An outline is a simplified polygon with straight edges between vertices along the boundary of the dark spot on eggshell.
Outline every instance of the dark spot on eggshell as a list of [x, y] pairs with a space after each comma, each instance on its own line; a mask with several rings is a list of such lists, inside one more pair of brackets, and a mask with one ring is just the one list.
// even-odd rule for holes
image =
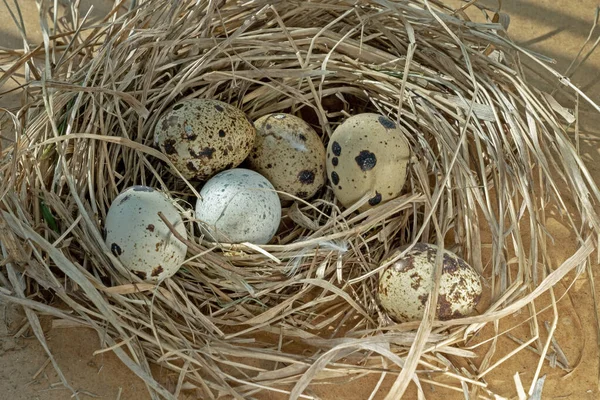
[[177, 153], [177, 151], [175, 147], [176, 143], [176, 140], [172, 139], [166, 139], [163, 143], [164, 152], [168, 155], [171, 155]]
[[420, 287], [422, 280], [421, 276], [416, 272], [415, 272], [411, 274], [410, 277], [412, 280], [411, 286], [413, 290], [418, 290]]
[[378, 120], [381, 125], [386, 129], [396, 129], [396, 124], [388, 118], [384, 116], [379, 116]]
[[183, 106], [183, 104], [178, 104], [174, 106], [173, 109], [174, 110], [178, 110], [182, 108]]
[[452, 305], [457, 303], [450, 299], [444, 294], [440, 293], [438, 296], [438, 300], [436, 314], [437, 319], [444, 321], [453, 319], [458, 318], [463, 316], [459, 310], [452, 310]]
[[135, 270], [131, 272], [140, 278], [140, 279], [145, 280], [147, 276], [146, 272], [142, 271], [137, 271]]
[[359, 155], [354, 158], [356, 162], [362, 171], [368, 171], [374, 168], [377, 162], [375, 154], [367, 150], [362, 150]]
[[155, 250], [158, 252], [160, 249], [160, 245], [161, 247], [162, 242], [157, 242], [155, 246]]
[[111, 246], [111, 251], [116, 258], [122, 254], [122, 250], [118, 244], [114, 243], [112, 243]]
[[378, 192], [375, 193], [377, 194], [368, 201], [371, 206], [374, 206], [379, 204], [382, 200], [382, 195]]
[[336, 157], [335, 156], [332, 160], [332, 164], [335, 168], [338, 165], [339, 161], [340, 160]]
[[217, 111], [219, 112], [223, 112], [224, 110], [224, 108], [219, 104], [215, 104], [214, 106]]
[[130, 195], [126, 195], [120, 200], [119, 205], [121, 205], [130, 199], [131, 197]]
[[334, 155], [339, 157], [341, 154], [341, 148], [340, 144], [336, 141], [335, 140], [332, 144], [332, 151]]
[[299, 139], [303, 141], [306, 141], [307, 139], [305, 135], [301, 134], [299, 134]]
[[216, 150], [214, 149], [216, 148], [206, 147], [202, 149], [198, 153], [196, 152], [191, 148], [188, 149], [190, 155], [196, 158], [205, 158], [212, 159], [213, 155], [213, 154]]
[[[425, 293], [419, 296], [418, 297], [419, 300], [422, 305], [425, 306], [427, 302], [429, 295], [429, 293]], [[439, 299], [439, 296], [438, 297]]]
[[339, 182], [339, 176], [334, 170], [331, 174], [331, 180], [334, 185], [337, 185]]
[[153, 192], [156, 190], [151, 187], [140, 185], [134, 185], [136, 186], [132, 186], [132, 190], [136, 192]]
[[160, 274], [164, 271], [163, 267], [160, 265], [152, 269], [151, 276], [154, 277], [158, 276]]
[[272, 128], [271, 124], [266, 124], [265, 126], [266, 130], [271, 130]]
[[308, 170], [303, 170], [298, 174], [298, 178], [301, 184], [310, 184], [314, 183], [315, 175], [314, 171]]
[[266, 168], [270, 169], [274, 166], [270, 163], [268, 164], [267, 164]]
[[187, 167], [190, 171], [197, 172], [198, 170], [198, 169], [192, 161], [188, 161], [186, 165], [187, 165]]
[[155, 228], [156, 227], [152, 224], [149, 224], [146, 229], [151, 232], [154, 232]]
[[224, 130], [220, 129], [218, 133], [219, 137], [223, 138], [224, 136], [225, 138], [226, 134]]
[[231, 169], [233, 167], [233, 163], [228, 163], [225, 167], [225, 169]]
[[195, 134], [191, 133], [193, 134], [186, 134], [185, 138], [187, 139], [185, 140], [191, 141], [195, 141], [197, 139], [198, 135], [199, 134]]
[[296, 196], [300, 198], [304, 198], [308, 197], [308, 193], [304, 191], [300, 191], [296, 193]]

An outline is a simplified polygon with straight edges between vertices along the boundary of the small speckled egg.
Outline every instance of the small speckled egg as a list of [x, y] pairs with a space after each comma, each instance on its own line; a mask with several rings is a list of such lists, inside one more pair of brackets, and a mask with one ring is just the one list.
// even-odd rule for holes
[[156, 281], [173, 276], [185, 260], [187, 246], [174, 236], [157, 213], [161, 212], [183, 238], [187, 238], [187, 233], [180, 214], [171, 201], [165, 194], [147, 186], [131, 186], [117, 196], [110, 206], [105, 222], [106, 244], [123, 265], [143, 280]]
[[244, 161], [252, 149], [256, 134], [253, 124], [241, 110], [224, 102], [208, 99], [192, 99], [179, 102], [161, 116], [156, 125], [154, 140], [161, 150], [187, 179], [205, 180], [222, 170], [234, 168]]
[[361, 207], [361, 211], [397, 197], [400, 193], [405, 183], [410, 153], [409, 143], [396, 123], [384, 116], [371, 113], [365, 113], [350, 117], [335, 129], [327, 148], [327, 173], [332, 185], [335, 196], [344, 207], [349, 207], [368, 193], [370, 197], [367, 203]]
[[[395, 320], [399, 322], [417, 321], [422, 319], [429, 294], [433, 288], [433, 274], [438, 247], [432, 244], [418, 243], [400, 259], [385, 269], [379, 278], [378, 291], [378, 299], [383, 309]], [[443, 255], [443, 265], [441, 274], [436, 316], [437, 320], [447, 320], [467, 316], [474, 311], [482, 292], [482, 285], [478, 274], [471, 266], [452, 252], [444, 250]], [[405, 247], [398, 251], [403, 251]]]
[[278, 230], [281, 218], [281, 206], [279, 198], [272, 184], [264, 177], [258, 173], [248, 169], [239, 168], [221, 172], [210, 179], [200, 191], [200, 197], [196, 204], [196, 218], [202, 232], [208, 240], [227, 243], [237, 243], [248, 242], [256, 244], [263, 244], [268, 243]]
[[325, 184], [325, 149], [321, 140], [312, 127], [300, 118], [289, 114], [279, 113], [264, 116], [255, 121], [257, 135], [254, 147], [248, 159], [249, 167], [263, 175], [272, 183], [276, 190], [288, 193], [302, 199], [307, 199], [315, 195], [318, 190]]

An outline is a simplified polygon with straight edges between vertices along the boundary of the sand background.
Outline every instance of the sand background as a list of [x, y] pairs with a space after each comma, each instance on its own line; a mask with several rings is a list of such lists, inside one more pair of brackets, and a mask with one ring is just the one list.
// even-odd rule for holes
[[[547, 375], [543, 399], [598, 399], [598, 359], [595, 312], [587, 276], [570, 275], [556, 287], [554, 295], [561, 299], [558, 304], [559, 321], [555, 337], [573, 369], [570, 373], [546, 364], [541, 373]], [[504, 0], [502, 10], [511, 16], [509, 35], [519, 43], [555, 59], [557, 71], [565, 71], [588, 35], [593, 23], [598, 0]], [[79, 391], [80, 398], [125, 399], [145, 399], [150, 398], [142, 382], [125, 368], [116, 357], [109, 352], [93, 355], [100, 347], [100, 340], [93, 330], [52, 325], [51, 319], [42, 319], [49, 347], [70, 384]], [[0, 303], [0, 398], [17, 400], [34, 399], [47, 400], [71, 398], [71, 393], [62, 386], [43, 349], [29, 330], [21, 310], [13, 306]], [[539, 356], [528, 350], [522, 350], [485, 376], [491, 390], [508, 397], [516, 396], [513, 374], [518, 371], [527, 391], [531, 383]], [[587, 139], [582, 142], [583, 157], [594, 176], [600, 183], [600, 117], [583, 107], [580, 114], [582, 134]], [[314, 394], [325, 399], [366, 399], [380, 376], [371, 376], [339, 384], [314, 387]], [[594, 100], [600, 103], [600, 51], [597, 51], [571, 79]], [[556, 244], [550, 248], [557, 267], [575, 250], [575, 235], [561, 224], [559, 215], [549, 220], [550, 229]], [[0, 48], [23, 49], [22, 41], [4, 4], [0, 2]], [[41, 41], [37, 8], [34, 0], [20, 0], [29, 43], [36, 44]], [[480, 342], [526, 318], [524, 311], [500, 321], [496, 327], [491, 324], [485, 327], [475, 340]], [[100, 0], [81, 2], [82, 15], [93, 4], [93, 19], [103, 15], [111, 8], [112, 2]], [[495, 362], [516, 348], [517, 344], [503, 335], [496, 343]], [[464, 398], [461, 394], [425, 386], [427, 398]], [[156, 366], [155, 373], [160, 380], [174, 386], [178, 377]], [[18, 96], [10, 94], [0, 97], [0, 107], [12, 108], [18, 106]], [[522, 325], [510, 332], [516, 337], [526, 340], [531, 334], [527, 325]], [[548, 294], [534, 303], [538, 312], [550, 303]], [[553, 315], [549, 310], [540, 313], [540, 321], [552, 322]], [[198, 398], [190, 391], [182, 395], [182, 399]], [[478, 354], [488, 349], [489, 343], [478, 348]], [[600, 287], [600, 272], [595, 278], [596, 287]], [[413, 392], [407, 392], [406, 399], [416, 398]], [[486, 248], [488, 238], [483, 237], [482, 248]], [[7, 126], [0, 126], [0, 132], [5, 135]], [[481, 360], [475, 358], [474, 362], [477, 366]], [[391, 384], [389, 378], [383, 386]], [[484, 3], [496, 4], [493, 0]], [[552, 85], [544, 84], [547, 90]]]

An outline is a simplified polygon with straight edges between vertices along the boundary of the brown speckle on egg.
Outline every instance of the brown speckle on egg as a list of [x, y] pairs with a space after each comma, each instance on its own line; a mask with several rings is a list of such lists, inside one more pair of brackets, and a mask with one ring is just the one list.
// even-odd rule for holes
[[335, 168], [338, 165], [339, 161], [340, 160], [336, 157], [335, 156], [332, 160], [332, 164]]
[[151, 275], [152, 277], [156, 277], [161, 274], [164, 270], [162, 266], [160, 265], [152, 269]]
[[132, 273], [139, 277], [142, 280], [146, 280], [147, 276], [146, 272], [142, 271], [133, 270]]
[[151, 232], [154, 232], [155, 228], [155, 225], [153, 224], [149, 224], [146, 229]]
[[221, 137], [222, 138], [226, 136], [226, 135], [225, 131], [221, 129], [221, 131], [220, 129], [218, 133], [219, 137]]
[[166, 139], [163, 145], [164, 151], [167, 155], [172, 155], [177, 153], [177, 151], [175, 147], [176, 143], [176, 140], [172, 139]]

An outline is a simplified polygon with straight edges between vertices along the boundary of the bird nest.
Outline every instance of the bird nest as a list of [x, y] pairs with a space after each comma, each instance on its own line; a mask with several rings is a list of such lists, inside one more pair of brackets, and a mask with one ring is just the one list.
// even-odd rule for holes
[[[409, 389], [424, 395], [424, 384], [481, 397], [494, 397], [485, 375], [525, 346], [502, 358], [477, 334], [487, 325], [522, 310], [535, 340], [540, 340], [533, 301], [574, 270], [581, 272], [595, 248], [600, 222], [594, 208], [600, 196], [566, 130], [576, 117], [550, 96], [525, 80], [539, 71], [560, 83], [562, 92], [586, 96], [546, 65], [543, 58], [519, 47], [507, 37], [502, 15], [481, 7], [484, 22], [475, 22], [437, 1], [417, 0], [222, 1], [148, 0], [126, 10], [122, 2], [102, 21], [92, 24], [74, 8], [59, 19], [46, 1], [41, 3], [43, 44], [16, 56], [0, 84], [25, 69], [22, 109], [4, 114], [14, 125], [15, 139], [1, 151], [0, 239], [5, 260], [0, 298], [25, 307], [33, 332], [44, 342], [37, 315], [51, 315], [64, 323], [96, 329], [103, 343], [146, 383], [153, 398], [175, 398], [183, 390], [196, 390], [200, 398], [257, 398], [276, 391], [293, 399], [315, 397], [315, 384], [342, 382], [367, 375], [374, 376], [372, 390], [396, 399]], [[360, 203], [346, 210], [338, 205], [329, 186], [307, 201], [298, 200], [283, 208], [282, 228], [268, 245], [214, 244], [203, 241], [191, 211], [201, 184], [174, 174], [169, 160], [153, 144], [153, 129], [162, 112], [181, 99], [210, 97], [238, 106], [252, 119], [277, 111], [299, 115], [313, 126], [326, 145], [334, 129], [348, 116], [371, 111], [390, 117], [404, 131], [413, 151], [402, 196], [359, 213]], [[423, 321], [398, 324], [387, 317], [375, 299], [382, 262], [399, 247], [420, 242], [434, 243], [458, 253], [481, 275], [485, 292], [475, 315], [443, 321], [435, 319], [437, 285], [430, 295]], [[133, 185], [147, 185], [168, 192], [183, 213], [188, 233], [188, 258], [176, 275], [157, 284], [144, 282], [125, 270], [103, 241], [103, 225], [110, 203], [124, 189]], [[554, 265], [548, 251], [550, 240], [545, 221], [551, 209], [578, 235], [578, 247], [562, 265]], [[171, 390], [151, 375], [151, 363], [176, 372], [178, 382]], [[553, 351], [551, 334], [544, 338], [534, 382], [547, 355]]]

